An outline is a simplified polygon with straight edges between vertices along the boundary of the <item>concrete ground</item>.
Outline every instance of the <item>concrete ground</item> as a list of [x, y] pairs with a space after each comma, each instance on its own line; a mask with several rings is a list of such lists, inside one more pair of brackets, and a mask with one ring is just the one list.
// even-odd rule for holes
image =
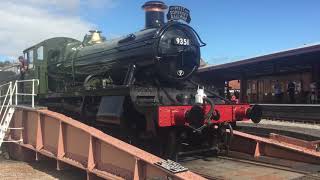
[[302, 139], [311, 141], [316, 140], [320, 140], [320, 124], [307, 124], [298, 122], [278, 121], [263, 119], [260, 123], [256, 124], [251, 121], [249, 121], [237, 122], [237, 125], [241, 128], [238, 130], [242, 131], [255, 134], [260, 135], [271, 133], [274, 133], [281, 134]]
[[17, 161], [8, 159], [8, 154], [5, 152], [0, 154], [0, 179], [3, 180], [39, 180], [37, 179], [46, 180], [60, 179], [63, 180], [65, 179], [70, 180], [77, 180], [86, 179], [86, 173], [77, 169], [70, 169], [62, 171], [57, 171], [55, 167], [56, 167], [55, 161], [48, 160], [44, 161], [27, 163], [28, 162]]

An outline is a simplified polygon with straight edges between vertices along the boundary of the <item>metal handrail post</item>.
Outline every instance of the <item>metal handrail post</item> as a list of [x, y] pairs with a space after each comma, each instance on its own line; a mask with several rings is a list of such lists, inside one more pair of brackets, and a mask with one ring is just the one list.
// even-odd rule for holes
[[9, 87], [10, 91], [9, 96], [10, 94], [9, 102], [11, 106], [12, 104], [12, 98], [13, 90], [12, 83], [11, 81]]
[[34, 82], [35, 84], [35, 79], [32, 79], [32, 108], [34, 108], [34, 97], [35, 95], [34, 92], [35, 94], [34, 89], [34, 84], [35, 86]]
[[4, 98], [3, 102], [2, 102], [0, 110], [0, 114], [2, 114], [3, 109], [7, 100], [8, 94], [10, 94], [10, 90], [9, 87], [8, 87], [6, 95]]
[[15, 81], [15, 89], [16, 87], [15, 92], [15, 105], [18, 105], [18, 83], [19, 82]]
[[[3, 116], [2, 117], [0, 123], [1, 126], [3, 123], [8, 110], [8, 107], [12, 105], [12, 97], [14, 89], [12, 87], [12, 82], [10, 82], [9, 85], [8, 89], [4, 102], [1, 107], [0, 114], [2, 113], [3, 109], [4, 108]], [[8, 95], [10, 96], [7, 104], [5, 105]], [[4, 107], [5, 106], [5, 109]]]

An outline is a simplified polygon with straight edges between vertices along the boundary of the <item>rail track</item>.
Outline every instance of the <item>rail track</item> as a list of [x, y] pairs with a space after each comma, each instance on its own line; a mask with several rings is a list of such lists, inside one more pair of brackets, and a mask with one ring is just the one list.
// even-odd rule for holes
[[[183, 165], [189, 168], [191, 171], [211, 180], [230, 179], [262, 179], [267, 177], [271, 179], [315, 179], [320, 180], [320, 174], [316, 171], [312, 170], [308, 171], [304, 170], [300, 170], [276, 165], [245, 160], [238, 158], [234, 158], [226, 156], [218, 156], [214, 157], [206, 158], [205, 160], [201, 159], [185, 161], [181, 163]], [[307, 166], [315, 166], [310, 164]], [[315, 169], [314, 167], [310, 169]]]
[[[264, 148], [257, 151], [257, 145], [254, 152], [248, 147], [243, 149], [243, 152], [239, 146], [239, 145], [250, 146], [246, 138], [242, 143], [241, 140], [246, 135], [236, 131], [235, 144], [231, 145], [231, 151], [229, 153], [216, 156], [207, 154], [191, 156], [185, 158], [181, 160], [181, 164], [188, 168], [193, 172], [198, 174], [208, 179], [313, 179], [317, 180], [320, 179], [320, 164], [315, 164], [315, 162], [302, 162], [290, 155], [289, 151], [285, 152], [280, 149], [273, 149], [276, 147], [271, 144], [262, 144], [259, 146]], [[262, 138], [261, 144], [265, 140], [275, 140], [274, 143], [278, 143], [286, 145], [291, 144], [292, 148], [297, 147], [304, 147], [304, 151], [308, 150], [319, 151], [318, 146], [320, 141], [306, 141], [276, 134], [269, 134], [269, 138]], [[283, 157], [279, 157], [279, 154], [288, 153], [287, 158]], [[305, 160], [308, 158], [308, 155], [303, 155], [301, 158]], [[253, 156], [243, 153], [244, 151], [251, 152]], [[252, 138], [259, 142], [259, 139], [254, 139], [258, 136], [252, 136]]]

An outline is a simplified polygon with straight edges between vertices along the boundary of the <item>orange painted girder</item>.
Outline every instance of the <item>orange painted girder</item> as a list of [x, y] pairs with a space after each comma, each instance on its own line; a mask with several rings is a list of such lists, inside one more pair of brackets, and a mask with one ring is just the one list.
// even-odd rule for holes
[[[11, 127], [21, 127], [25, 128], [22, 132], [23, 143], [17, 143], [10, 147], [11, 154], [29, 159], [37, 158], [40, 154], [57, 160], [57, 168], [61, 170], [64, 164], [68, 164], [87, 171], [89, 180], [93, 175], [107, 179], [140, 179], [153, 178], [166, 179], [170, 178], [175, 179], [205, 179], [200, 176], [189, 171], [174, 174], [163, 169], [154, 164], [162, 159], [110, 136], [96, 129], [58, 113], [47, 110], [37, 110], [19, 107], [16, 110], [14, 118], [11, 123]], [[16, 131], [12, 131], [9, 137], [13, 140], [17, 140], [21, 138], [21, 132]]]

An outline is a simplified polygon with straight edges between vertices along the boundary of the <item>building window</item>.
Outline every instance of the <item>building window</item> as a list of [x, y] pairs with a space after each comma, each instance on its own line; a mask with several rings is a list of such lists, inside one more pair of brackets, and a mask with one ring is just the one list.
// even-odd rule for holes
[[42, 46], [38, 48], [37, 51], [37, 60], [43, 60], [43, 46]]

